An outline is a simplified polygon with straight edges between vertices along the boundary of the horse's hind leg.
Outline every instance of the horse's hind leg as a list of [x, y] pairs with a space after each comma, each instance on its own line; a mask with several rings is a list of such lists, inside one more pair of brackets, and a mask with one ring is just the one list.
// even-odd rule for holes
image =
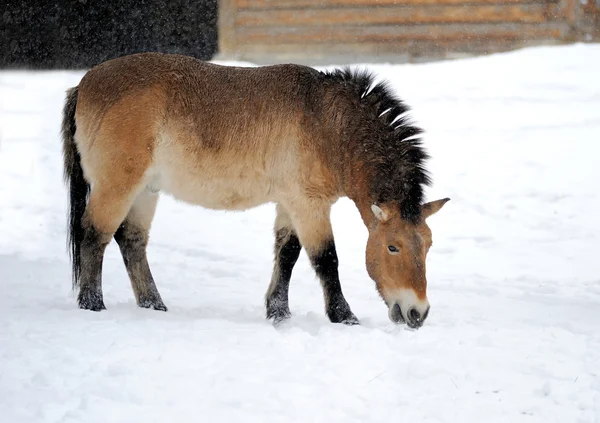
[[[93, 186], [82, 222], [83, 230], [83, 238], [81, 243], [79, 285], [78, 303], [80, 308], [95, 311], [99, 311], [105, 308], [102, 291], [102, 264], [105, 250], [113, 235], [127, 214], [136, 193], [131, 185], [124, 184], [115, 190], [115, 184], [107, 184], [103, 182]], [[109, 182], [113, 178], [107, 178]]]
[[273, 319], [275, 324], [287, 318], [291, 315], [289, 308], [288, 296], [289, 286], [293, 268], [300, 254], [302, 247], [294, 229], [288, 214], [281, 205], [277, 205], [277, 216], [275, 222], [275, 240], [274, 253], [275, 257], [272, 277], [270, 285], [266, 295], [266, 315], [267, 319]]
[[167, 311], [155, 284], [147, 259], [146, 248], [148, 241], [148, 236], [159, 195], [145, 188], [137, 197], [127, 216], [115, 234], [114, 237], [119, 246], [131, 283], [138, 306], [145, 308], [152, 308], [156, 310]]
[[78, 302], [79, 308], [94, 311], [99, 311], [106, 308], [103, 301], [102, 284], [102, 264], [105, 249], [111, 238], [111, 234], [104, 234], [100, 232], [84, 216], [83, 227], [83, 239], [81, 243], [80, 260], [79, 287]]
[[[145, 189], [147, 172], [152, 162], [155, 144], [156, 129], [160, 119], [161, 95], [156, 89], [129, 96], [124, 96], [109, 107], [101, 93], [86, 93], [81, 88], [78, 95], [77, 116], [77, 152], [85, 178], [91, 189], [84, 215], [81, 221], [83, 236], [80, 258], [73, 268], [80, 268], [78, 282], [76, 271], [74, 279], [80, 288], [78, 300], [81, 308], [96, 310], [104, 308], [102, 297], [101, 278], [103, 256], [106, 247], [128, 215], [139, 194]], [[73, 250], [77, 250], [78, 246], [74, 245]], [[87, 102], [80, 101], [88, 97]]]

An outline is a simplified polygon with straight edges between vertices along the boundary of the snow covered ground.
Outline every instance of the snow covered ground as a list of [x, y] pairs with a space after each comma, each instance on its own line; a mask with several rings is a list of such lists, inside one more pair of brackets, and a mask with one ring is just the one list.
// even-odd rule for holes
[[293, 318], [277, 329], [263, 319], [263, 297], [271, 275], [273, 205], [241, 213], [212, 212], [161, 198], [148, 254], [157, 284], [170, 311], [162, 313], [137, 308], [116, 245], [109, 246], [104, 267], [105, 313], [79, 311], [70, 289], [70, 273], [65, 246], [66, 199], [62, 179], [59, 126], [65, 88], [78, 84], [82, 72], [0, 72], [0, 421], [8, 423], [37, 422], [385, 422], [523, 422], [600, 423], [600, 56], [600, 44], [530, 49], [475, 59], [415, 65], [366, 65], [393, 85], [413, 109], [412, 117], [426, 129], [425, 142], [433, 157], [430, 165], [435, 184], [427, 198], [452, 197], [452, 201], [430, 221], [435, 241], [428, 258], [430, 316], [421, 331], [393, 325], [363, 266], [366, 232], [353, 205], [345, 199], [335, 204], [333, 216], [344, 293], [363, 325], [354, 328], [332, 324], [324, 316], [321, 289], [303, 253], [294, 273], [290, 295]]

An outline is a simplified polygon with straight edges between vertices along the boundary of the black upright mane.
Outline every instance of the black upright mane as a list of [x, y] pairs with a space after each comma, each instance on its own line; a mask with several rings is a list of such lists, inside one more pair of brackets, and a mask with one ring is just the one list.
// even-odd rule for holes
[[378, 203], [399, 202], [402, 218], [414, 222], [418, 221], [424, 195], [423, 190], [425, 185], [430, 185], [431, 181], [424, 163], [429, 157], [422, 146], [421, 139], [417, 136], [423, 132], [421, 128], [414, 126], [406, 115], [410, 108], [403, 101], [396, 97], [388, 84], [384, 82], [375, 83], [375, 76], [368, 71], [343, 68], [324, 73], [327, 79], [339, 87], [340, 91], [352, 97], [354, 110], [346, 120], [349, 131], [347, 142], [354, 145], [353, 159], [362, 163], [362, 167], [369, 175], [371, 199]]

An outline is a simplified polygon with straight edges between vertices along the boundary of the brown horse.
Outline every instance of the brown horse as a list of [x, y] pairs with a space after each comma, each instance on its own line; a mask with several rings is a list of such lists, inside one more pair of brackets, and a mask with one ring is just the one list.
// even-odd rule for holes
[[269, 202], [276, 203], [274, 271], [266, 297], [267, 318], [277, 322], [289, 317], [288, 291], [292, 270], [303, 246], [323, 286], [326, 314], [332, 322], [359, 323], [343, 295], [338, 275], [338, 263], [330, 219], [331, 204], [344, 195], [354, 201], [369, 232], [366, 254], [367, 270], [389, 310], [389, 317], [395, 322], [406, 322], [412, 327], [420, 327], [428, 314], [425, 261], [432, 240], [425, 219], [440, 209], [448, 199], [423, 204], [423, 186], [430, 183], [424, 164], [427, 156], [417, 136], [421, 131], [406, 119], [407, 106], [394, 96], [385, 84], [375, 84], [371, 74], [344, 69], [325, 73], [300, 65], [282, 65], [251, 68], [220, 66], [183, 56], [148, 52], [110, 60], [88, 71], [77, 87], [69, 89], [63, 115], [63, 145], [65, 176], [70, 192], [69, 238], [74, 287], [79, 288], [78, 307], [96, 311], [104, 309], [101, 281], [103, 254], [113, 236], [118, 244], [139, 306], [166, 311], [147, 262], [146, 247], [159, 192], [165, 192], [178, 199], [212, 209], [243, 210]]

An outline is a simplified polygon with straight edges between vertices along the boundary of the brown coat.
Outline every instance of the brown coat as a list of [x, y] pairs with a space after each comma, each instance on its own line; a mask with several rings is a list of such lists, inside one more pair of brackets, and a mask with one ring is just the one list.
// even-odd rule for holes
[[[300, 65], [282, 65], [252, 68], [227, 67], [203, 62], [185, 56], [145, 53], [108, 61], [90, 70], [71, 94], [65, 110], [65, 165], [68, 180], [79, 165], [89, 197], [84, 211], [72, 212], [71, 225], [80, 224], [80, 244], [85, 244], [85, 233], [93, 230], [99, 252], [125, 222], [142, 235], [144, 251], [159, 191], [181, 200], [213, 209], [244, 210], [270, 201], [279, 205], [276, 232], [283, 230], [294, 235], [306, 250], [319, 274], [318, 257], [334, 242], [329, 216], [331, 206], [339, 197], [347, 196], [353, 199], [372, 234], [381, 232], [380, 221], [372, 206], [376, 204], [393, 217], [396, 226], [387, 230], [396, 231], [428, 234], [421, 211], [422, 185], [430, 183], [423, 164], [427, 157], [416, 136], [421, 131], [401, 116], [409, 109], [383, 85], [375, 85], [370, 75], [347, 70], [324, 73]], [[379, 290], [391, 309], [399, 299], [398, 290], [414, 288], [416, 293], [409, 307], [419, 307], [421, 317], [427, 312], [424, 269], [405, 272], [413, 282], [380, 266], [381, 239], [376, 239], [369, 255]], [[337, 258], [334, 273], [320, 274], [325, 290], [326, 308], [331, 301], [340, 301], [341, 289], [328, 287], [328, 279], [337, 280]], [[130, 276], [139, 301], [150, 273]], [[424, 260], [424, 256], [414, 261], [416, 246], [404, 255], [404, 267]], [[275, 292], [281, 278], [276, 264], [269, 293]], [[79, 247], [72, 245], [73, 254], [80, 256]], [[408, 308], [401, 313], [407, 319]], [[69, 119], [74, 112], [74, 124]]]

